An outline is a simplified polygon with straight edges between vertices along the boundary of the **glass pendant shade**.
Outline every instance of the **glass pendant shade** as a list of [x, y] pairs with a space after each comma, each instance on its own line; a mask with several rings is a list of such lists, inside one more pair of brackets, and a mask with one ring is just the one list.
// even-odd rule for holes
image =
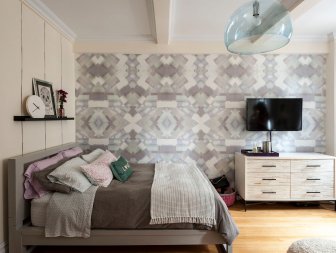
[[251, 54], [269, 52], [280, 48], [288, 44], [292, 35], [292, 23], [287, 9], [280, 3], [276, 0], [260, 0], [258, 1], [252, 1], [242, 6], [237, 10], [231, 16], [227, 25], [224, 38], [225, 44], [229, 52], [240, 54]]

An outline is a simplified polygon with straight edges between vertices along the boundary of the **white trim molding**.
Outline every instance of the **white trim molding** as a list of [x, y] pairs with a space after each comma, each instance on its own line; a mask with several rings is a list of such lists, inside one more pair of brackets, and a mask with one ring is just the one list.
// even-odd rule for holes
[[8, 247], [7, 242], [1, 242], [0, 245], [0, 253], [4, 253], [8, 252]]
[[[148, 54], [156, 53], [165, 54], [179, 54], [177, 53], [186, 54], [209, 54], [213, 53], [224, 54], [228, 54], [228, 52], [223, 41], [197, 41], [171, 41], [170, 44], [158, 44], [154, 42], [144, 41], [123, 42], [99, 41], [76, 41], [74, 45], [74, 53], [105, 53]], [[280, 49], [267, 53], [270, 54], [327, 54], [329, 51], [328, 46], [328, 42], [314, 41], [316, 42], [302, 41], [297, 41], [293, 40], [286, 46]]]
[[115, 43], [123, 42], [121, 43], [128, 42], [155, 42], [155, 38], [150, 34], [144, 34], [142, 35], [133, 35], [111, 36], [86, 36], [88, 37], [82, 36], [77, 38], [76, 41], [76, 42], [80, 43], [85, 42], [94, 42], [98, 43], [102, 42]]
[[72, 42], [74, 42], [77, 36], [75, 32], [68, 26], [52, 11], [40, 0], [22, 0], [22, 2], [31, 8], [47, 22], [51, 25], [56, 28], [68, 39]]
[[291, 41], [300, 42], [308, 43], [323, 42], [327, 42], [328, 40], [328, 36], [326, 35], [293, 35], [291, 39]]

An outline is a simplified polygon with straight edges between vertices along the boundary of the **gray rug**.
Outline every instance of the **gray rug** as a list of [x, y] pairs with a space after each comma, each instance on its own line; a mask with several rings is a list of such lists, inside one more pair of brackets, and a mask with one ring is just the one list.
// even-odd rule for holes
[[336, 241], [321, 239], [314, 238], [310, 239], [304, 239], [293, 242], [286, 253], [335, 253], [336, 251]]

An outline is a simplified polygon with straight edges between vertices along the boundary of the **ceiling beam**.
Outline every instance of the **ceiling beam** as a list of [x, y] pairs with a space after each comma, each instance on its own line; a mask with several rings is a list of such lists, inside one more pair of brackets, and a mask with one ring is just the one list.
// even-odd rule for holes
[[281, 3], [286, 9], [290, 12], [300, 5], [304, 0], [294, 0], [296, 1], [290, 0], [282, 0]]
[[[293, 21], [305, 13], [313, 7], [318, 3], [322, 1], [323, 0], [304, 0], [295, 8], [290, 11], [290, 14]], [[290, 0], [282, 0], [285, 2], [290, 2]]]
[[[264, 31], [260, 35], [255, 37], [250, 40], [253, 42], [255, 42], [262, 38], [263, 33], [264, 34], [274, 26], [284, 17], [287, 15], [287, 11], [278, 10], [270, 8], [270, 10], [266, 13], [263, 21], [261, 25], [256, 27], [252, 28], [251, 33], [254, 33], [254, 30], [258, 29], [260, 31]], [[294, 19], [299, 17], [299, 16], [303, 14], [311, 8], [316, 4], [322, 0], [281, 0], [280, 2], [288, 12], [292, 13], [291, 14], [291, 16], [292, 20], [294, 15]]]
[[154, 17], [155, 23], [155, 30], [156, 40], [157, 44], [169, 44], [170, 40], [170, 33], [172, 21], [171, 15], [172, 9], [172, 0], [153, 0]]

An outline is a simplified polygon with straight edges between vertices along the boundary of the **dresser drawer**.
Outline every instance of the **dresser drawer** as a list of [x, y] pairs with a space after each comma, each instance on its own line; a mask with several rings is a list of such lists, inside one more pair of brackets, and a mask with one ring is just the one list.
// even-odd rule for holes
[[291, 185], [295, 187], [296, 186], [311, 186], [318, 185], [333, 186], [334, 184], [334, 173], [332, 172], [323, 172], [321, 173], [291, 173]]
[[268, 186], [277, 185], [285, 185], [289, 186], [290, 184], [290, 173], [248, 173], [247, 176], [247, 185], [256, 185], [265, 186], [270, 185]]
[[246, 167], [246, 171], [249, 173], [259, 172], [260, 173], [279, 172], [290, 172], [290, 161], [288, 160], [281, 160], [269, 159], [261, 160], [263, 159], [257, 160], [248, 160]]
[[334, 187], [332, 186], [292, 186], [291, 189], [291, 199], [315, 200], [319, 200], [330, 199], [334, 198]]
[[291, 161], [291, 172], [303, 173], [307, 172], [312, 173], [333, 172], [334, 168], [334, 160], [294, 160], [296, 161]]
[[247, 196], [246, 200], [282, 200], [289, 199], [290, 197], [290, 191], [288, 186], [248, 186], [247, 189]]

